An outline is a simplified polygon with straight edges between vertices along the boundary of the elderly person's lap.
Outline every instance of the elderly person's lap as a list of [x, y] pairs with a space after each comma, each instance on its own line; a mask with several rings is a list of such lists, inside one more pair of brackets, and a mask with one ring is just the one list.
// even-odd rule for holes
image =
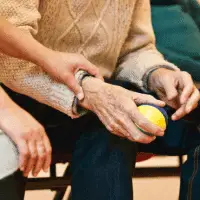
[[[131, 199], [132, 194], [131, 179], [134, 167], [136, 154], [136, 144], [132, 142], [109, 133], [104, 126], [95, 115], [91, 113], [79, 119], [73, 120], [65, 115], [46, 106], [43, 107], [42, 112], [38, 112], [37, 115], [45, 126], [53, 148], [53, 152], [56, 151], [72, 153], [73, 157], [72, 162], [72, 190], [74, 199], [80, 199], [80, 197], [85, 197], [82, 199], [88, 199], [92, 192], [96, 199], [108, 199], [117, 200], [124, 196], [125, 191], [127, 199]], [[188, 183], [193, 172], [193, 154], [196, 150], [200, 142], [200, 135], [197, 129], [194, 125], [188, 124], [183, 121], [174, 122], [170, 121], [165, 136], [148, 145], [139, 145], [139, 151], [151, 152], [164, 155], [176, 155], [189, 154], [190, 156], [188, 161], [185, 165], [189, 165], [189, 168], [185, 167], [187, 171], [181, 179], [188, 179], [183, 182], [181, 187], [187, 188]], [[8, 155], [8, 160], [1, 162], [3, 166], [9, 165], [8, 161], [14, 165], [15, 169], [17, 168], [17, 154], [13, 150], [14, 146], [4, 134], [3, 136], [4, 144], [10, 144], [10, 152]], [[106, 184], [107, 191], [102, 192], [100, 188]], [[132, 88], [130, 84], [125, 84], [126, 88]], [[37, 110], [33, 107], [29, 107], [31, 112], [32, 109]], [[182, 192], [181, 195], [183, 196], [186, 194]], [[23, 191], [23, 186], [19, 190]], [[130, 187], [128, 190], [124, 187]], [[89, 191], [85, 188], [90, 188], [90, 191]], [[181, 191], [187, 192], [186, 189]], [[0, 149], [4, 147], [0, 145]], [[113, 180], [113, 185], [110, 181]], [[193, 187], [194, 191], [197, 188]]]

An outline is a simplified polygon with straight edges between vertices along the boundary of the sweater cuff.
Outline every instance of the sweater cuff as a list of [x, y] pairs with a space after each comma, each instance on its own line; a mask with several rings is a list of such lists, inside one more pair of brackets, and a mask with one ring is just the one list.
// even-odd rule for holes
[[[79, 106], [78, 105], [78, 101], [79, 101], [77, 97], [75, 95], [74, 100], [72, 106], [72, 110], [75, 115], [81, 116], [85, 115], [88, 111], [85, 109]], [[82, 82], [85, 77], [90, 76], [92, 76], [85, 71], [81, 70], [80, 70], [76, 73], [75, 77], [78, 82], [80, 86], [82, 86]]]
[[[64, 110], [71, 118], [78, 118], [82, 116], [88, 112], [82, 108], [83, 109], [78, 109], [78, 100], [77, 98], [71, 90], [66, 90], [66, 88], [67, 86], [59, 84], [55, 84], [55, 82], [52, 88], [51, 87], [50, 101], [55, 103], [56, 107], [58, 107], [60, 111]], [[90, 75], [86, 72], [81, 70], [75, 74], [75, 77], [79, 84], [81, 85], [82, 80], [84, 77]]]

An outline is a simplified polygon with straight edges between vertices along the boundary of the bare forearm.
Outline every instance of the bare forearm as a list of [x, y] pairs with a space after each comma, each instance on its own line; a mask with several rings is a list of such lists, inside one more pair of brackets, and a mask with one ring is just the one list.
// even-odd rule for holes
[[1, 112], [0, 117], [0, 125], [1, 123], [1, 117], [3, 117], [2, 112], [6, 109], [8, 109], [14, 105], [15, 105], [15, 104], [3, 89], [4, 88], [0, 87], [0, 114]]
[[48, 58], [48, 54], [52, 51], [51, 50], [45, 47], [34, 39], [30, 34], [27, 34], [23, 32], [18, 28], [9, 23], [8, 21], [2, 18], [0, 18], [0, 50], [1, 52], [17, 58], [24, 59], [33, 62], [38, 65], [43, 66]]

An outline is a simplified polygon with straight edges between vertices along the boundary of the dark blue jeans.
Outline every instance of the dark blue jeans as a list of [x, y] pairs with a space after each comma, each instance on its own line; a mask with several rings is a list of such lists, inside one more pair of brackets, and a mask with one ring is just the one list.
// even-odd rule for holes
[[[104, 126], [95, 115], [91, 113], [79, 119], [73, 120], [69, 118], [65, 115], [46, 106], [41, 105], [26, 97], [23, 97], [23, 104], [20, 95], [14, 96], [10, 93], [14, 100], [34, 115], [45, 127], [53, 147], [53, 151], [57, 151], [72, 152], [72, 200], [133, 200], [132, 179], [134, 172], [135, 159], [137, 152], [137, 148], [140, 151], [151, 152], [164, 155], [179, 155], [188, 154], [188, 161], [182, 166], [180, 200], [195, 200], [200, 198], [200, 170], [198, 162], [200, 157], [199, 153], [200, 135], [196, 127], [192, 124], [182, 121], [174, 122], [170, 121], [166, 133], [164, 137], [159, 138], [154, 142], [148, 145], [140, 145], [118, 137], [109, 133]], [[0, 194], [4, 195], [6, 200], [6, 190], [1, 189], [2, 180], [0, 183]], [[124, 88], [125, 87], [131, 90], [132, 86], [123, 84]], [[13, 200], [20, 199], [13, 197]], [[14, 187], [13, 184], [9, 186]]]
[[[73, 121], [70, 126], [66, 124], [58, 130], [58, 127], [49, 131], [51, 140], [55, 149], [61, 148], [61, 143], [58, 139], [58, 135], [54, 132], [60, 133], [63, 137], [62, 141], [63, 145], [63, 151], [67, 144], [70, 145], [73, 153], [72, 168], [72, 199], [75, 200], [122, 200], [132, 200], [132, 175], [134, 174], [135, 158], [137, 151], [148, 152], [163, 155], [188, 155], [188, 161], [182, 165], [181, 177], [180, 200], [199, 200], [200, 196], [200, 167], [199, 163], [200, 159], [200, 134], [196, 126], [192, 123], [185, 122], [183, 119], [176, 122], [169, 121], [168, 127], [164, 137], [158, 137], [153, 143], [146, 145], [137, 144], [110, 134], [94, 114], [89, 114], [89, 115], [77, 120]], [[71, 132], [69, 131], [67, 136], [61, 133], [67, 129], [70, 128]], [[72, 134], [78, 137], [69, 140]], [[74, 145], [70, 141], [74, 141], [75, 141]]]
[[139, 145], [139, 151], [145, 152], [149, 152], [162, 155], [187, 155], [188, 157], [187, 161], [183, 165], [181, 171], [181, 180], [180, 195], [179, 200], [200, 200], [200, 189], [199, 191], [200, 184], [200, 164], [199, 166], [200, 160], [200, 134], [197, 128], [192, 124], [179, 120], [181, 121], [174, 122], [170, 121], [166, 132], [164, 137], [159, 137], [152, 143], [148, 145]]

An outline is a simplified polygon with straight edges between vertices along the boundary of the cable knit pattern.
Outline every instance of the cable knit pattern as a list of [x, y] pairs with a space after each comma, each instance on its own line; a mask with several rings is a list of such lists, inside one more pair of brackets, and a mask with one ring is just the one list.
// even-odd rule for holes
[[[150, 69], [159, 66], [167, 66], [173, 69], [178, 69], [163, 59], [162, 55], [158, 53], [155, 47], [155, 40], [151, 25], [149, 0], [66, 0], [0, 0], [0, 15], [6, 18], [12, 23], [27, 33], [33, 35], [39, 41], [46, 46], [55, 50], [73, 53], [80, 53], [99, 68], [104, 77], [108, 78], [115, 74], [116, 79], [126, 80], [135, 84], [144, 89], [144, 83], [143, 78]], [[4, 55], [0, 55], [0, 63], [1, 67], [0, 80], [7, 86], [18, 92], [29, 96], [39, 101], [55, 108], [67, 114], [72, 117], [78, 117], [78, 115], [72, 111], [72, 107], [74, 100], [74, 95], [67, 87], [53, 80], [48, 76], [37, 66], [28, 62], [8, 57]], [[77, 76], [78, 80], [81, 76], [81, 72]]]

